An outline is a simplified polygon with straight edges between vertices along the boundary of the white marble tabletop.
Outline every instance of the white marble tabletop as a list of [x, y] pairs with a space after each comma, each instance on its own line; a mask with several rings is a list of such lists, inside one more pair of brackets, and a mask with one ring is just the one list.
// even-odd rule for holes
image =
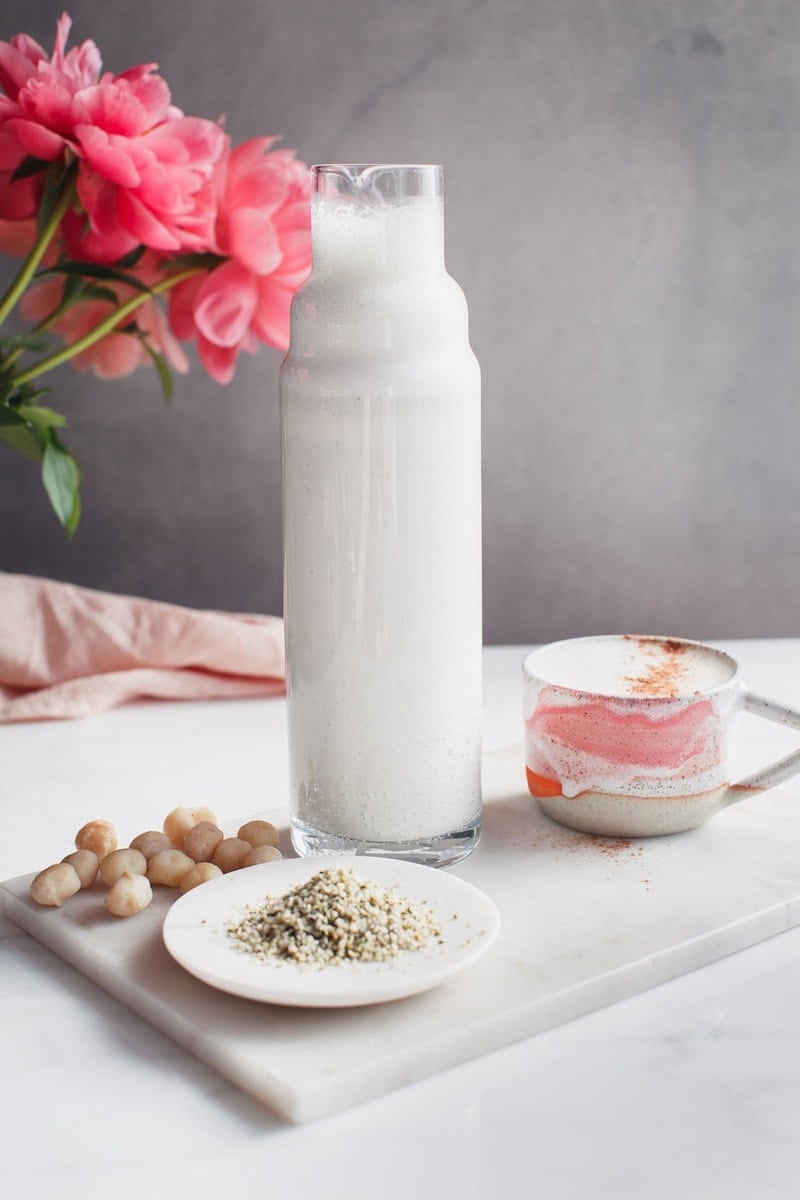
[[[7, 1196], [59, 1194], [59, 1200], [186, 1193], [197, 1199], [251, 1193], [295, 1200], [394, 1200], [432, 1197], [651, 1200], [794, 1200], [800, 1193], [800, 928], [786, 933], [659, 988], [314, 1125], [294, 1128], [283, 1124], [27, 936], [6, 925], [0, 949], [0, 1190]], [[64, 856], [78, 826], [91, 816], [105, 815], [130, 835], [157, 822], [168, 805], [211, 802], [222, 820], [280, 805], [286, 790], [284, 702], [269, 700], [207, 704], [138, 704], [86, 721], [0, 729], [0, 879], [21, 874]], [[800, 704], [800, 639], [720, 643], [740, 658], [750, 688], [784, 702]], [[484, 735], [487, 748], [520, 741], [519, 647], [486, 650]], [[746, 771], [793, 748], [797, 734], [744, 716], [734, 766]]]

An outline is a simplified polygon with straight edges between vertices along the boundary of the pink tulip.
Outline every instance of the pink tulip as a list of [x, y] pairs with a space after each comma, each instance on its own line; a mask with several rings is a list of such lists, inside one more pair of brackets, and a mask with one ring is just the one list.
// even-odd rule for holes
[[230, 382], [240, 350], [253, 352], [260, 341], [285, 350], [289, 339], [289, 310], [293, 294], [309, 274], [311, 258], [310, 229], [310, 177], [307, 167], [289, 151], [269, 151], [274, 139], [255, 138], [229, 152], [217, 168], [216, 250], [228, 260], [209, 273], [177, 286], [170, 295], [170, 321], [177, 338], [196, 338], [200, 359], [210, 376], [221, 384]]
[[117, 75], [102, 72], [99, 50], [91, 40], [67, 52], [66, 43], [72, 22], [65, 12], [58, 21], [55, 45], [50, 59], [38, 44], [24, 34], [0, 45], [0, 137], [0, 217], [19, 219], [34, 215], [38, 201], [38, 177], [11, 182], [11, 174], [28, 154], [49, 162], [60, 161], [68, 150], [79, 159], [78, 197], [90, 224], [80, 248], [82, 255], [109, 262], [141, 244], [166, 253], [208, 249], [214, 238], [214, 198], [209, 183], [226, 141], [218, 124], [185, 115], [172, 105], [166, 81], [155, 73], [157, 64], [143, 64]]
[[[71, 363], [79, 372], [91, 369], [98, 378], [117, 378], [128, 375], [140, 366], [152, 366], [152, 360], [139, 339], [132, 335], [113, 332], [71, 359]], [[136, 310], [134, 316], [125, 318], [123, 323], [133, 320], [146, 335], [152, 348], [163, 355], [171, 366], [180, 373], [188, 372], [189, 363], [182, 349], [171, 332], [163, 311], [156, 300], [152, 298]], [[70, 346], [96, 328], [112, 311], [108, 302], [96, 298], [74, 303], [51, 328]], [[56, 309], [63, 291], [63, 279], [50, 277], [29, 290], [22, 301], [21, 312], [26, 319], [38, 321], [46, 318]], [[151, 285], [164, 275], [155, 253], [147, 252], [137, 265], [135, 273], [142, 283]], [[114, 282], [113, 287], [122, 305], [137, 294], [133, 287]]]

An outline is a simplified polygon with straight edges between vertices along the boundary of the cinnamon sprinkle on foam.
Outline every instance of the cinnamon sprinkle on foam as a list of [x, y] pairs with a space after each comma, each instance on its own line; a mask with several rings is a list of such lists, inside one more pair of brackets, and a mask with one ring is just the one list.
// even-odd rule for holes
[[686, 644], [674, 639], [657, 640], [629, 634], [624, 639], [637, 643], [649, 660], [638, 674], [623, 677], [630, 694], [638, 696], [652, 696], [673, 698], [681, 694], [681, 685], [684, 681], [687, 671], [687, 664], [684, 658], [687, 648]]

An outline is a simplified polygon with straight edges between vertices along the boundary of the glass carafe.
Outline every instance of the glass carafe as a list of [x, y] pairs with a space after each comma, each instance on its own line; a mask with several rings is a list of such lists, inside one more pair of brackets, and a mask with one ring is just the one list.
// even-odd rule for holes
[[480, 832], [481, 593], [480, 372], [468, 338], [467, 302], [443, 264], [442, 170], [440, 166], [328, 165], [314, 167], [312, 211], [313, 270], [292, 304], [290, 348], [280, 371], [285, 573], [284, 610], [286, 633], [292, 838], [298, 853], [353, 853], [388, 855], [440, 865], [456, 861], [472, 850]]

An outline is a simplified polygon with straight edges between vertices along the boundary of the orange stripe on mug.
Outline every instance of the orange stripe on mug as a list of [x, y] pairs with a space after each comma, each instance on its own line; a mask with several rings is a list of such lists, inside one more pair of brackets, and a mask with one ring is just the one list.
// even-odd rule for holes
[[556, 780], [549, 779], [532, 771], [526, 765], [526, 771], [528, 786], [530, 791], [533, 796], [549, 797], [562, 795], [562, 789], [560, 783]]

